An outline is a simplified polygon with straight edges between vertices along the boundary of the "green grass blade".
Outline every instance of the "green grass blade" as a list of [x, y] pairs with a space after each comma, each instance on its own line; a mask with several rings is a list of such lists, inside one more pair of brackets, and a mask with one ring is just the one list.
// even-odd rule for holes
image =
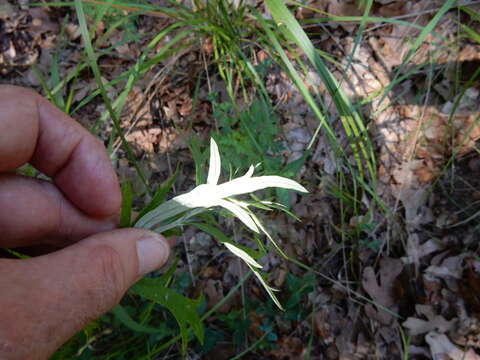
[[300, 25], [282, 1], [270, 0], [266, 0], [267, 6], [273, 17], [277, 23], [283, 25], [280, 27], [288, 38], [295, 42], [302, 50], [315, 68], [331, 96], [339, 113], [342, 124], [351, 146], [358, 167], [361, 171], [363, 168], [361, 157], [362, 156], [367, 166], [368, 172], [372, 181], [376, 181], [376, 161], [372, 145], [368, 136], [366, 128], [359, 114], [354, 108], [339, 86], [337, 82], [321, 58], [310, 40]]
[[478, 43], [480, 43], [480, 34], [466, 25], [462, 24], [460, 24], [462, 28], [465, 32], [470, 38]]
[[133, 154], [133, 153], [128, 143], [125, 138], [118, 119], [113, 109], [102, 80], [100, 70], [97, 63], [97, 57], [92, 46], [91, 40], [87, 25], [82, 3], [82, 0], [75, 0], [74, 2], [78, 20], [85, 49], [89, 60], [89, 64], [93, 72], [103, 100], [112, 120], [112, 122], [117, 133], [121, 140], [122, 145], [127, 154], [128, 160], [135, 168], [139, 177], [145, 186], [147, 192], [149, 191], [148, 182]]
[[121, 188], [122, 196], [122, 202], [121, 209], [120, 222], [119, 226], [122, 228], [126, 227], [130, 227], [131, 223], [132, 204], [134, 199], [134, 194], [130, 182], [127, 181], [122, 184]]

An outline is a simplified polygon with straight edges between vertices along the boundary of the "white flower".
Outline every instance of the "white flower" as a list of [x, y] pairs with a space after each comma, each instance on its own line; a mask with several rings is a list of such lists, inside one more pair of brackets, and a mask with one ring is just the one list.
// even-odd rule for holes
[[[156, 231], [161, 233], [175, 227], [187, 224], [189, 219], [208, 209], [215, 207], [221, 207], [229, 211], [247, 226], [252, 232], [265, 234], [280, 254], [286, 257], [258, 219], [249, 208], [249, 204], [232, 197], [250, 193], [263, 189], [273, 187], [299, 191], [306, 193], [306, 189], [295, 181], [279, 176], [267, 176], [253, 177], [254, 168], [252, 165], [245, 175], [218, 185], [221, 169], [221, 161], [217, 145], [212, 137], [210, 147], [210, 157], [209, 170], [206, 184], [201, 184], [189, 192], [175, 197], [165, 202], [139, 219], [135, 226]], [[282, 308], [273, 292], [275, 290], [268, 286], [259, 270], [263, 267], [251, 256], [245, 251], [231, 242], [223, 242], [227, 249], [242, 259], [255, 274], [275, 303]], [[268, 207], [268, 202], [262, 203]]]
[[306, 189], [295, 181], [279, 176], [268, 176], [252, 177], [255, 168], [252, 165], [245, 175], [222, 184], [218, 184], [221, 166], [221, 160], [216, 142], [211, 138], [210, 162], [207, 183], [198, 186], [189, 192], [175, 197], [146, 214], [137, 222], [135, 226], [163, 232], [173, 227], [172, 223], [164, 224], [165, 221], [182, 213], [186, 213], [182, 219], [185, 220], [199, 213], [196, 209], [206, 209], [217, 206], [225, 208], [239, 218], [248, 228], [257, 233], [260, 232], [256, 219], [248, 209], [248, 204], [234, 199], [233, 196], [251, 193], [263, 189], [273, 187], [288, 189], [307, 193]]

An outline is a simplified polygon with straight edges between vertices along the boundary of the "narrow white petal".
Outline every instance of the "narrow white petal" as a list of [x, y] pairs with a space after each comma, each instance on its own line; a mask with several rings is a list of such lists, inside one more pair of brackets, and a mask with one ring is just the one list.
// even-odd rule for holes
[[251, 216], [252, 219], [255, 223], [261, 232], [263, 232], [271, 243], [272, 243], [279, 253], [280, 255], [286, 259], [288, 258], [287, 256], [279, 246], [277, 243], [271, 236], [267, 231], [259, 219], [252, 213]]
[[135, 227], [144, 228], [151, 228], [164, 221], [172, 217], [180, 214], [191, 209], [200, 208], [208, 208], [219, 205], [215, 193], [216, 186], [207, 184], [202, 184], [187, 193], [179, 195], [163, 203], [153, 210], [144, 215], [135, 225]]
[[261, 176], [259, 177], [251, 177], [249, 178], [241, 177], [222, 184], [218, 185], [216, 190], [219, 197], [224, 198], [237, 195], [249, 193], [263, 189], [273, 187], [295, 190], [301, 192], [308, 192], [303, 186], [292, 180], [278, 176]]
[[175, 228], [175, 227], [185, 225], [189, 219], [205, 211], [205, 209], [201, 208], [197, 208], [191, 210], [187, 212], [182, 216], [178, 219], [170, 223], [166, 224], [157, 224], [151, 227], [149, 227], [149, 230], [155, 231], [159, 233], [162, 233], [168, 230]]
[[254, 167], [255, 166], [251, 165], [248, 170], [246, 174], [245, 175], [244, 174], [242, 178], [251, 178], [254, 172]]
[[217, 184], [220, 176], [221, 168], [221, 161], [219, 152], [218, 147], [214, 139], [212, 138], [211, 137], [210, 150], [210, 155], [209, 170], [207, 180], [207, 184], [213, 185]]
[[259, 271], [248, 264], [247, 264], [260, 282], [276, 305], [280, 308], [279, 309], [283, 310], [283, 308], [274, 293], [274, 291], [278, 291], [277, 290], [270, 287], [263, 278], [261, 274], [258, 272]]
[[217, 203], [218, 205], [223, 207], [231, 212], [236, 216], [240, 219], [239, 220], [243, 222], [248, 228], [256, 233], [259, 233], [259, 230], [255, 223], [250, 216], [248, 212], [243, 209], [238, 205], [226, 200], [220, 199]]
[[189, 192], [185, 194], [180, 195], [172, 199], [185, 206], [189, 208], [202, 207], [208, 208], [217, 205], [217, 199], [220, 199], [217, 195], [217, 186], [209, 184], [201, 184]]
[[190, 209], [190, 207], [184, 205], [178, 202], [173, 199], [163, 203], [153, 210], [149, 212], [139, 219], [135, 225], [135, 227], [140, 228], [150, 228], [159, 223], [170, 218]]
[[243, 260], [248, 264], [256, 268], [262, 269], [262, 265], [261, 265], [247, 253], [243, 250], [229, 243], [224, 243], [224, 244], [227, 248], [229, 250], [234, 254], [239, 257]]
[[249, 209], [249, 203], [239, 200], [238, 200], [234, 198], [228, 198], [225, 200], [227, 200], [235, 204], [240, 206], [242, 208], [246, 210], [251, 214], [251, 212], [247, 210]]

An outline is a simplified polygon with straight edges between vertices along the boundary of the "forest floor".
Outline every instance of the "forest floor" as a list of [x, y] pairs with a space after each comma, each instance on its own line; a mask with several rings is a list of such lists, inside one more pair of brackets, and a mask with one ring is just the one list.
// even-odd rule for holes
[[[366, 128], [353, 143], [337, 98], [323, 82], [317, 68], [293, 42], [285, 41], [286, 54], [300, 72], [306, 89], [321, 105], [327, 126], [319, 127], [319, 118], [285, 66], [270, 49], [261, 48], [255, 31], [247, 33], [243, 50], [261, 76], [267, 100], [237, 66], [228, 65], [231, 56], [212, 34], [191, 31], [163, 60], [149, 67], [130, 90], [120, 115], [120, 125], [151, 188], [156, 187], [181, 167], [171, 195], [191, 190], [205, 168], [209, 138], [216, 137], [226, 172], [245, 171], [250, 164], [262, 163], [261, 172], [294, 178], [309, 190], [309, 194], [274, 194], [275, 200], [287, 204], [300, 221], [281, 213], [265, 213], [260, 216], [285, 253], [297, 262], [291, 262], [271, 251], [260, 260], [286, 311], [278, 311], [253, 276], [245, 279], [249, 269], [210, 236], [188, 227], [178, 238], [175, 253], [178, 261], [174, 286], [192, 299], [204, 295], [203, 312], [223, 303], [204, 323], [206, 340], [203, 345], [192, 339], [187, 358], [228, 359], [240, 355], [247, 359], [480, 359], [480, 154], [477, 141], [480, 137], [479, 110], [480, 94], [480, 1], [457, 1], [447, 8], [445, 0], [310, 0], [290, 8], [330, 70], [343, 94], [355, 107]], [[52, 6], [45, 0], [42, 6], [29, 6], [29, 1], [0, 1], [0, 83], [33, 87], [105, 141], [122, 182], [129, 181], [138, 197], [133, 204], [139, 209], [149, 197], [112, 128], [103, 100], [93, 95], [98, 85], [87, 63], [74, 7]], [[179, 21], [174, 16], [153, 10], [139, 12], [132, 2], [114, 1], [112, 11], [96, 22], [98, 1], [83, 1], [99, 58], [98, 62], [104, 82], [121, 79], [107, 87], [109, 99], [116, 100], [127, 85], [121, 75], [133, 67], [154, 37]], [[124, 344], [139, 351], [162, 339], [132, 335], [108, 315], [74, 339], [70, 347], [73, 359], [180, 358], [176, 343], [154, 356], [111, 355]], [[225, 231], [239, 244], [249, 245], [253, 243], [239, 223], [230, 218], [218, 220]], [[231, 9], [252, 6], [266, 18], [271, 18], [263, 1], [214, 1], [218, 3], [235, 3]], [[154, 45], [152, 52], [159, 53], [184, 29], [179, 26]], [[347, 155], [341, 161], [325, 129], [331, 129], [338, 147]], [[167, 0], [138, 2], [160, 7], [172, 6]], [[373, 171], [363, 177], [350, 171], [355, 166]], [[361, 137], [370, 148], [358, 163], [357, 156], [362, 153]], [[253, 22], [256, 18], [243, 14], [240, 22]], [[241, 281], [240, 290], [228, 294]], [[173, 330], [166, 325], [165, 339]]]

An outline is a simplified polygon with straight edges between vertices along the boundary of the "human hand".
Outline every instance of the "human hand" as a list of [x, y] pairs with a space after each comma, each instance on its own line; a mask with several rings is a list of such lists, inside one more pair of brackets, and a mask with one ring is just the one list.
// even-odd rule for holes
[[[154, 233], [138, 229], [115, 230], [121, 199], [117, 178], [102, 144], [77, 123], [31, 90], [10, 86], [0, 86], [0, 248], [13, 248], [43, 245], [65, 248], [48, 254], [23, 260], [0, 258], [0, 359], [46, 359], [61, 345], [85, 325], [111, 308], [119, 301], [128, 287], [145, 274], [163, 265], [169, 256], [169, 247], [165, 239]], [[14, 170], [28, 162], [53, 179], [52, 183], [15, 175]]]

